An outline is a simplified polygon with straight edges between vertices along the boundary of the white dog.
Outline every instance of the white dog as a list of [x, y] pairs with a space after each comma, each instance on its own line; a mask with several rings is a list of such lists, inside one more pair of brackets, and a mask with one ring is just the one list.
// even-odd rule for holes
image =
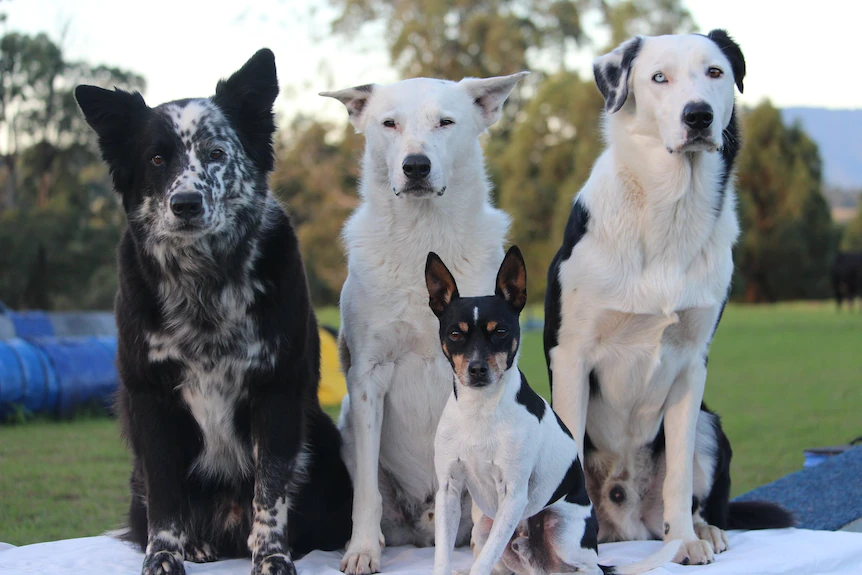
[[577, 439], [590, 494], [598, 513], [600, 541], [659, 538], [684, 540], [674, 561], [704, 565], [728, 547], [723, 529], [787, 526], [792, 521], [787, 513], [771, 504], [729, 504], [731, 449], [717, 417], [702, 406], [708, 348], [728, 295], [733, 267], [731, 248], [739, 233], [731, 171], [740, 144], [734, 112], [734, 83], [742, 92], [745, 64], [741, 49], [720, 29], [707, 34], [633, 38], [595, 62], [595, 79], [606, 100], [606, 148], [574, 203], [561, 248], [550, 267], [546, 303], [545, 348], [553, 385], [554, 407]]
[[430, 307], [440, 320], [439, 338], [443, 351], [454, 371], [454, 389], [442, 414], [435, 441], [435, 466], [439, 484], [436, 500], [436, 524], [435, 575], [451, 575], [450, 556], [461, 515], [461, 495], [465, 484], [478, 510], [473, 531], [475, 561], [469, 573], [473, 575], [516, 573], [520, 575], [547, 575], [551, 573], [640, 573], [670, 561], [682, 542], [674, 541], [647, 560], [616, 569], [598, 565], [598, 522], [586, 490], [584, 476], [573, 436], [544, 400], [532, 390], [517, 365], [520, 339], [519, 316], [527, 300], [525, 264], [520, 252], [514, 245], [504, 259], [497, 276], [495, 296], [461, 297], [454, 277], [435, 253], [428, 254], [426, 273]]
[[[345, 459], [354, 481], [353, 534], [340, 567], [348, 574], [378, 572], [383, 544], [428, 546], [434, 543], [433, 502], [436, 489], [433, 442], [439, 418], [452, 389], [452, 370], [439, 348], [436, 319], [428, 307], [423, 265], [430, 250], [450, 261], [456, 276], [467, 294], [492, 291], [509, 223], [508, 216], [491, 205], [479, 135], [499, 119], [502, 105], [515, 85], [526, 73], [511, 76], [455, 82], [421, 78], [385, 85], [370, 85], [321, 94], [340, 100], [347, 107], [351, 124], [366, 137], [360, 189], [362, 204], [346, 223], [343, 234], [348, 254], [348, 276], [341, 295], [341, 353], [349, 394], [343, 403], [341, 424]], [[466, 494], [461, 502], [466, 519], [457, 541], [465, 545], [470, 535], [470, 502]]]

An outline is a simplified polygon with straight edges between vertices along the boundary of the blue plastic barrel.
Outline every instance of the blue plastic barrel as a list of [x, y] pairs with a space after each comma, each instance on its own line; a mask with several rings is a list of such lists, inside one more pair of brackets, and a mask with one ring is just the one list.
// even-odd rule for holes
[[45, 312], [39, 311], [13, 312], [11, 311], [6, 314], [15, 326], [16, 336], [20, 338], [50, 336], [54, 335], [54, 329], [49, 317]]
[[6, 342], [16, 355], [22, 370], [23, 380], [23, 387], [21, 391], [21, 396], [17, 402], [24, 405], [31, 413], [50, 412], [56, 408], [58, 393], [58, 383], [53, 368], [45, 354], [37, 347], [19, 338], [15, 338]]
[[15, 352], [8, 344], [8, 341], [0, 341], [0, 415], [5, 416], [10, 410], [10, 404], [19, 403], [23, 395], [23, 391], [25, 383], [22, 367]]
[[34, 338], [29, 341], [40, 348], [50, 360], [56, 374], [59, 390], [57, 407], [60, 414], [67, 414], [78, 405], [95, 400], [108, 404], [113, 396], [119, 380], [115, 364], [115, 357], [103, 343], [92, 337], [85, 338]]

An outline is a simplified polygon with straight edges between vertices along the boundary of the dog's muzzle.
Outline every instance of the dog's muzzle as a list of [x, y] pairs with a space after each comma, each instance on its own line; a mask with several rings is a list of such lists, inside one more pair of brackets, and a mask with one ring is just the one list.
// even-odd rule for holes
[[468, 366], [468, 380], [471, 387], [481, 388], [490, 384], [490, 367], [486, 360], [472, 360]]

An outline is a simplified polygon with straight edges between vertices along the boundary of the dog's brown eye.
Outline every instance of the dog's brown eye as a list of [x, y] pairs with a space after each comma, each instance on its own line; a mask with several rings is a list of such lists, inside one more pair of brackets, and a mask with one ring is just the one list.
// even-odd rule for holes
[[163, 156], [156, 154], [158, 155], [154, 155], [151, 159], [152, 164], [156, 166], [160, 166], [163, 165], [165, 161]]
[[210, 159], [213, 160], [220, 160], [224, 157], [225, 153], [222, 149], [218, 148], [216, 148], [211, 151], [210, 155]]
[[456, 330], [452, 330], [451, 332], [450, 330], [449, 336], [450, 340], [455, 341], [457, 341], [461, 339], [462, 335], [460, 331]]
[[495, 334], [499, 337], [504, 337], [508, 334], [508, 330], [505, 328], [500, 328], [496, 329]]
[[723, 71], [720, 69], [716, 67], [711, 67], [708, 69], [708, 73], [709, 77], [714, 78], [719, 78], [723, 76]]
[[386, 119], [388, 120], [384, 120], [383, 125], [384, 127], [389, 128], [395, 128], [396, 126], [395, 121], [390, 119]]
[[446, 118], [444, 118], [440, 120], [440, 126], [443, 127], [447, 126], [452, 125], [455, 123], [452, 119]]

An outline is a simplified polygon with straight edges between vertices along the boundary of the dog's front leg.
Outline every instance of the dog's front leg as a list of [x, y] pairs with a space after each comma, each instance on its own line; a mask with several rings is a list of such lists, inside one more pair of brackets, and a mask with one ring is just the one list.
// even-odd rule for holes
[[434, 575], [451, 575], [451, 553], [454, 547], [462, 512], [461, 500], [464, 487], [464, 472], [462, 466], [456, 462], [451, 461], [445, 473], [438, 477], [439, 486], [435, 502], [435, 552]]
[[133, 440], [135, 450], [142, 459], [147, 488], [148, 543], [142, 569], [142, 575], [184, 575], [184, 548], [188, 540], [188, 534], [184, 531], [182, 494], [185, 490], [183, 484], [184, 471], [181, 467], [182, 457], [176, 439], [179, 432], [176, 426], [176, 418], [171, 416], [171, 410], [175, 408], [169, 400], [156, 390], [145, 389], [136, 391], [128, 390], [129, 409], [133, 416], [129, 418], [132, 428], [130, 434]]
[[352, 536], [341, 563], [341, 570], [348, 575], [364, 575], [379, 572], [381, 553], [385, 541], [381, 530], [382, 508], [382, 499], [379, 488], [379, 460], [382, 422], [384, 413], [384, 398], [394, 374], [394, 363], [372, 365], [368, 370], [361, 370], [362, 364], [353, 364], [347, 373], [351, 416], [355, 445], [355, 462]]
[[291, 494], [303, 475], [301, 454], [305, 423], [300, 404], [300, 398], [291, 396], [284, 387], [274, 384], [275, 388], [266, 391], [260, 390], [253, 396], [251, 407], [254, 473], [253, 524], [248, 542], [253, 564], [252, 575], [294, 575], [296, 571], [290, 553], [288, 538], [288, 516]]
[[711, 543], [699, 539], [695, 532], [692, 516], [693, 471], [696, 430], [706, 379], [706, 369], [701, 361], [693, 361], [674, 381], [666, 403], [664, 421], [666, 444], [666, 477], [663, 485], [664, 533], [665, 541], [680, 539], [684, 542], [673, 561], [683, 564], [707, 564], [715, 560]]
[[527, 490], [528, 478], [523, 478], [523, 481], [509, 482], [500, 489], [503, 495], [494, 518], [492, 527], [487, 540], [481, 550], [470, 571], [470, 575], [489, 575], [501, 559], [504, 551], [511, 539], [522, 517], [528, 501], [528, 494]]
[[552, 399], [554, 411], [558, 414], [574, 437], [577, 444], [579, 458], [583, 467], [584, 463], [584, 440], [586, 431], [587, 413], [590, 390], [588, 371], [584, 361], [583, 355], [580, 350], [558, 345], [549, 352], [550, 361], [549, 368], [550, 375], [553, 380]]

